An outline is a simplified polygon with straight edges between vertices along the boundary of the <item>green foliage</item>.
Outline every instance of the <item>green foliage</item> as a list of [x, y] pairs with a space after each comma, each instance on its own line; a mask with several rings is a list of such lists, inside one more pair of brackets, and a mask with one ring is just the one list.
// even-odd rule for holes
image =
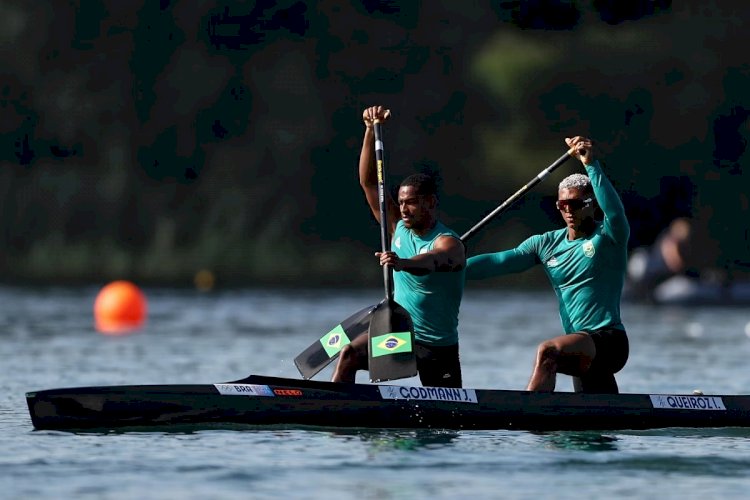
[[529, 34], [510, 29], [502, 29], [491, 36], [480, 50], [474, 55], [471, 70], [472, 76], [479, 81], [492, 97], [499, 100], [502, 105], [510, 109], [515, 113], [522, 110], [527, 99], [529, 88], [540, 75], [545, 73], [554, 65], [561, 55], [561, 47]]
[[[0, 176], [1, 268], [6, 280], [89, 281], [122, 277], [189, 285], [198, 269], [212, 269], [222, 283], [378, 284], [380, 273], [371, 256], [380, 236], [357, 182], [357, 162], [362, 140], [361, 110], [367, 105], [385, 104], [394, 112], [385, 130], [391, 184], [417, 170], [427, 169], [441, 175], [444, 219], [458, 231], [466, 230], [562, 153], [566, 135], [585, 134], [595, 139], [632, 220], [631, 246], [646, 244], [675, 216], [692, 216], [702, 226], [713, 262], [725, 267], [747, 263], [747, 154], [750, 70], [743, 50], [748, 9], [691, 0], [672, 7], [671, 2], [499, 2], [459, 4], [437, 0], [422, 8], [391, 2], [308, 4], [303, 2], [93, 2], [81, 9], [74, 3], [30, 2], [8, 7], [2, 26], [4, 72], [0, 77]], [[557, 227], [559, 222], [548, 204], [561, 177], [577, 167], [570, 163], [548, 179], [470, 244], [472, 252], [512, 246], [529, 234]]]

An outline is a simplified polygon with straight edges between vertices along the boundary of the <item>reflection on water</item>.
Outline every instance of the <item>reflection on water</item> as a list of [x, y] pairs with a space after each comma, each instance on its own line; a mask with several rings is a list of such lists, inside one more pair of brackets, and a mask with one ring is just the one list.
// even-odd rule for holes
[[335, 430], [331, 432], [338, 436], [350, 436], [355, 437], [360, 441], [366, 443], [375, 451], [403, 450], [416, 450], [427, 447], [441, 448], [446, 446], [450, 446], [459, 435], [459, 431], [422, 429], [406, 430], [377, 430], [362, 429], [358, 430]]
[[619, 431], [618, 434], [635, 436], [676, 437], [682, 437], [698, 439], [708, 439], [725, 437], [750, 439], [750, 428], [744, 427], [721, 427], [719, 428], [668, 428], [656, 429], [634, 430], [627, 430]]
[[543, 442], [552, 447], [565, 450], [575, 450], [596, 452], [609, 451], [617, 451], [617, 446], [618, 438], [591, 431], [577, 431], [571, 432], [537, 433], [543, 437]]

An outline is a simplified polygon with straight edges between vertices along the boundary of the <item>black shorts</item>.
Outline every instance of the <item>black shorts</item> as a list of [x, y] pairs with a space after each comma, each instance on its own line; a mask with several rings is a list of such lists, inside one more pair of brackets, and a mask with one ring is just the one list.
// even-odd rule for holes
[[416, 356], [418, 373], [423, 386], [432, 387], [439, 387], [462, 388], [462, 380], [458, 344], [447, 346], [431, 346], [416, 342], [414, 351]]
[[590, 393], [618, 393], [619, 391], [614, 375], [624, 367], [629, 357], [629, 344], [627, 335], [624, 330], [609, 328], [603, 328], [590, 332], [586, 332], [592, 339], [596, 348], [596, 355], [585, 375], [581, 377], [573, 377], [575, 391]]

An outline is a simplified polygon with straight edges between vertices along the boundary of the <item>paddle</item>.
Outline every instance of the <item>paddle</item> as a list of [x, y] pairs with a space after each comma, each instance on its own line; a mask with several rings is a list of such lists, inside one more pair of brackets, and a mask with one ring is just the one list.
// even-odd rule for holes
[[379, 305], [369, 305], [344, 320], [331, 330], [309, 346], [294, 359], [294, 363], [304, 379], [310, 379], [324, 368], [339, 355], [341, 349], [362, 334], [368, 331], [371, 313]]
[[[337, 357], [341, 349], [347, 344], [368, 330], [372, 312], [380, 305], [371, 305], [357, 312], [344, 320], [328, 333], [317, 340], [295, 358], [294, 362], [304, 379], [309, 379], [318, 373]], [[465, 242], [472, 237], [491, 220], [503, 213], [516, 201], [573, 156], [572, 149], [564, 154], [506, 200], [463, 235], [461, 239]]]
[[470, 229], [462, 235], [461, 240], [465, 242], [472, 237], [491, 220], [507, 210], [515, 201], [525, 194], [560, 166], [572, 157], [575, 153], [574, 149], [570, 149], [556, 160], [549, 166], [543, 170], [535, 177], [517, 191]]
[[[393, 299], [393, 270], [388, 266], [383, 266], [385, 298], [371, 314], [369, 326], [369, 341], [368, 345], [370, 382], [378, 382], [410, 377], [417, 374], [416, 360], [413, 349], [414, 345], [414, 336], [412, 320], [408, 312]], [[375, 138], [375, 149], [377, 170], [381, 237], [381, 252], [389, 251], [389, 231], [386, 202], [386, 169], [385, 169], [382, 125], [379, 120], [375, 120], [373, 125]]]

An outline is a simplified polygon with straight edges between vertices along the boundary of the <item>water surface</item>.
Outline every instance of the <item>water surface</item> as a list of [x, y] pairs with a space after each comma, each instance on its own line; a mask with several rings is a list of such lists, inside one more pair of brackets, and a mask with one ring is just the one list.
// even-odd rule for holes
[[[389, 431], [296, 429], [78, 433], [33, 430], [24, 400], [24, 392], [57, 387], [122, 384], [214, 383], [235, 380], [252, 373], [300, 378], [292, 361], [300, 351], [342, 319], [380, 298], [380, 290], [227, 291], [207, 294], [184, 290], [146, 289], [150, 309], [148, 325], [138, 333], [122, 337], [106, 337], [93, 331], [92, 306], [97, 290], [84, 288], [0, 289], [0, 358], [2, 362], [0, 423], [0, 498], [146, 499], [151, 498], [209, 499], [246, 498], [540, 498], [607, 498], [744, 498], [750, 486], [750, 431], [742, 429], [669, 429], [646, 431], [588, 432], [463, 431], [393, 430]], [[750, 394], [747, 361], [750, 357], [750, 312], [744, 308], [657, 308], [624, 304], [623, 316], [631, 341], [631, 360], [617, 378], [622, 392], [689, 392], [699, 388], [707, 394]], [[467, 294], [461, 314], [461, 349], [465, 387], [523, 389], [529, 376], [537, 342], [561, 331], [552, 292], [473, 291]], [[557, 390], [572, 391], [569, 377], [560, 376]], [[315, 378], [328, 379], [329, 368]], [[400, 383], [417, 385], [415, 378]]]

